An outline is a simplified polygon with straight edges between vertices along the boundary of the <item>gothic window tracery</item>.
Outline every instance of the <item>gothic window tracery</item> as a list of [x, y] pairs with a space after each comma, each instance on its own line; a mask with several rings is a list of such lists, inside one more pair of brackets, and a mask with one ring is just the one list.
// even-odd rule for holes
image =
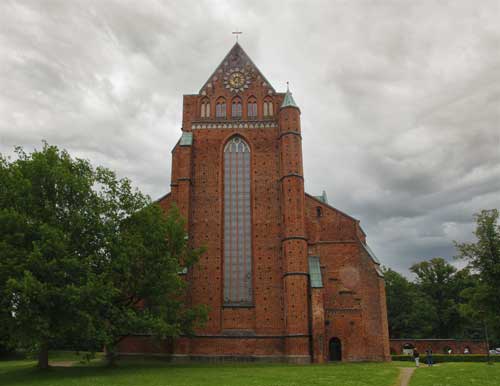
[[237, 136], [230, 139], [224, 149], [224, 305], [251, 305], [252, 301], [252, 252], [250, 196], [250, 147], [241, 137]]

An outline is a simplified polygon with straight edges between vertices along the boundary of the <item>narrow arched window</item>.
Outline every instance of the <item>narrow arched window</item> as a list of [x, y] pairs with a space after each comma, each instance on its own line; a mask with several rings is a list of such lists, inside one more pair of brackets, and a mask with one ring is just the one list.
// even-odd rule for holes
[[233, 99], [232, 104], [232, 118], [238, 119], [242, 117], [242, 106], [241, 99], [237, 97]]
[[208, 99], [209, 98], [206, 98], [202, 100], [201, 107], [201, 114], [200, 114], [202, 118], [209, 118], [210, 116], [210, 103]]
[[229, 140], [224, 149], [224, 304], [229, 305], [252, 305], [252, 256], [250, 194], [250, 149], [247, 143], [240, 137], [236, 136]]
[[263, 109], [264, 117], [269, 117], [273, 116], [273, 105], [272, 100], [271, 98], [267, 98], [264, 100]]
[[226, 116], [226, 102], [224, 98], [219, 98], [216, 103], [216, 118], [225, 118]]
[[247, 115], [249, 119], [253, 119], [257, 118], [257, 102], [255, 97], [250, 97], [248, 98], [247, 107]]

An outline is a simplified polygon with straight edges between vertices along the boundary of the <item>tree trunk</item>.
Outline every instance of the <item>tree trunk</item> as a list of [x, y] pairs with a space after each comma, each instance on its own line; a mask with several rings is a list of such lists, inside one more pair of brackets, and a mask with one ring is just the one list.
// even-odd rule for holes
[[108, 367], [115, 367], [116, 365], [116, 353], [112, 350], [106, 349], [106, 363]]
[[44, 342], [40, 346], [39, 352], [38, 355], [38, 368], [44, 370], [48, 369], [49, 367], [48, 352], [48, 344]]

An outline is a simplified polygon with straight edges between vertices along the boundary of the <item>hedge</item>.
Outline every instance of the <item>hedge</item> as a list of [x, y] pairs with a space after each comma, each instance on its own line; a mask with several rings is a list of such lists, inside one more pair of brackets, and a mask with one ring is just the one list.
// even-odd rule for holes
[[[485, 354], [433, 354], [432, 357], [434, 363], [451, 362], [487, 362], [489, 357]], [[413, 355], [392, 355], [392, 361], [414, 361]], [[490, 355], [490, 362], [500, 362], [500, 355]], [[426, 356], [425, 352], [420, 354], [420, 362], [424, 364], [426, 363]]]

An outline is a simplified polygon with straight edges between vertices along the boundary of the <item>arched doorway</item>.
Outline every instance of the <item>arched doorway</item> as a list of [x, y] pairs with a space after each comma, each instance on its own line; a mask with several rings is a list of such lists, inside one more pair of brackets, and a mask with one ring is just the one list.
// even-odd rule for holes
[[402, 347], [402, 354], [405, 355], [413, 355], [413, 350], [414, 352], [415, 346], [411, 343], [404, 343]]
[[342, 359], [342, 355], [341, 342], [339, 338], [334, 337], [330, 339], [329, 344], [329, 360], [332, 361], [341, 361]]

